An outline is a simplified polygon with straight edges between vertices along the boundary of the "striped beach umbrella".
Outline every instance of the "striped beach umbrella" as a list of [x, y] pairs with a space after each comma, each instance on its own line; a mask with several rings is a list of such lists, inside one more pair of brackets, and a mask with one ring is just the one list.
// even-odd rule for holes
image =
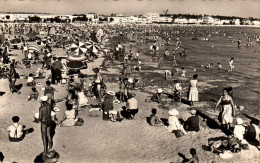
[[29, 52], [35, 52], [40, 53], [41, 52], [41, 48], [36, 45], [29, 45], [28, 48]]
[[85, 43], [87, 48], [88, 49], [94, 53], [97, 53], [100, 48], [96, 43], [92, 41], [89, 41]]
[[70, 47], [72, 52], [76, 52], [77, 53], [74, 55], [79, 55], [83, 54], [87, 52], [87, 49], [84, 43], [83, 42], [79, 42], [75, 44], [74, 42], [71, 46], [72, 47]]

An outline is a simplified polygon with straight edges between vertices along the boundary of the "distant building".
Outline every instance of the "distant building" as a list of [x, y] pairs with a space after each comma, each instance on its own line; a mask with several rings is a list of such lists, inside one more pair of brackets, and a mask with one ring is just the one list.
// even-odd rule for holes
[[94, 23], [98, 23], [99, 19], [99, 15], [95, 13], [90, 13], [86, 14], [86, 16], [89, 20], [90, 22]]
[[54, 17], [56, 16], [48, 13], [37, 13], [21, 12], [3, 12], [1, 13], [0, 14], [0, 21], [8, 22], [12, 22], [25, 21], [29, 20], [29, 17], [32, 17], [37, 16], [43, 19], [46, 18]]
[[260, 21], [258, 20], [254, 20], [256, 21], [252, 21], [252, 25], [255, 25], [260, 26]]
[[142, 24], [151, 24], [152, 23], [150, 19], [144, 16], [139, 16], [138, 19], [137, 23]]
[[174, 23], [181, 24], [187, 24], [188, 22], [189, 21], [185, 18], [176, 18], [175, 20], [174, 18]]
[[214, 20], [212, 17], [208, 16], [205, 16], [201, 19], [203, 19], [203, 24], [213, 24]]
[[153, 12], [149, 13], [144, 14], [144, 16], [148, 18], [150, 22], [154, 23], [155, 22], [159, 22], [159, 17], [160, 17], [159, 13]]
[[159, 17], [159, 18], [158, 22], [161, 23], [172, 23], [173, 19], [170, 17], [163, 16]]
[[199, 24], [199, 23], [198, 19], [188, 19], [188, 23], [191, 24]]
[[240, 19], [236, 19], [234, 22], [235, 25], [240, 25]]

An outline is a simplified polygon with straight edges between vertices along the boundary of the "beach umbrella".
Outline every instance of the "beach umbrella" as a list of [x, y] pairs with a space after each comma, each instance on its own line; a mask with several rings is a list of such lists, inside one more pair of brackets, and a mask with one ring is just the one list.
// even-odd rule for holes
[[84, 67], [85, 66], [83, 62], [81, 61], [70, 61], [67, 63], [67, 67], [73, 69], [79, 69]]
[[40, 53], [41, 52], [41, 48], [36, 45], [29, 45], [28, 49], [30, 53], [31, 52], [35, 52]]
[[93, 53], [97, 53], [100, 48], [95, 42], [91, 41], [85, 43], [87, 48], [93, 52]]
[[76, 52], [75, 56], [76, 55], [80, 55], [84, 53], [86, 53], [87, 49], [85, 46], [86, 45], [82, 42], [78, 42], [78, 43], [75, 44], [74, 42], [71, 46], [72, 47], [70, 47], [72, 52]]

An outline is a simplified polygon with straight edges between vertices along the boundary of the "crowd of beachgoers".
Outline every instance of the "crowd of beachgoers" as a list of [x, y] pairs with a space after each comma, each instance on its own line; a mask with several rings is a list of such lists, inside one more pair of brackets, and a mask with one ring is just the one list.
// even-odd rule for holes
[[[26, 162], [33, 159], [31, 153], [27, 158], [25, 152], [29, 147], [41, 154], [35, 158], [34, 162], [75, 162], [94, 161], [95, 156], [99, 158], [98, 151], [106, 148], [106, 157], [101, 156], [97, 161], [102, 162], [106, 161], [125, 162], [131, 161], [138, 162], [186, 162], [235, 161], [248, 159], [253, 162], [259, 158], [259, 116], [245, 115], [245, 106], [235, 98], [233, 87], [227, 84], [217, 86], [223, 91], [217, 93], [218, 99], [214, 101], [200, 99], [208, 95], [204, 91], [212, 86], [200, 80], [209, 78], [218, 81], [220, 77], [211, 73], [221, 73], [228, 77], [232, 76], [241, 65], [236, 64], [237, 57], [228, 55], [224, 56], [224, 61], [213, 57], [207, 62], [197, 63], [202, 56], [204, 62], [208, 57], [192, 54], [192, 48], [199, 48], [203, 50], [213, 51], [218, 45], [207, 45], [212, 40], [221, 40], [221, 44], [237, 49], [252, 49], [259, 52], [260, 38], [255, 32], [243, 32], [238, 29], [233, 32], [225, 27], [221, 28], [213, 27], [197, 27], [162, 25], [127, 25], [45, 24], [18, 24], [6, 23], [0, 25], [0, 71], [1, 85], [0, 89], [1, 97], [0, 112], [1, 132], [0, 145], [0, 162]], [[165, 137], [164, 141], [174, 141], [180, 145], [185, 144], [184, 149], [190, 153], [191, 157], [187, 158], [181, 152], [176, 156], [165, 155], [166, 159], [157, 151], [158, 156], [149, 156], [154, 147], [163, 151], [164, 146], [160, 144], [148, 145], [163, 138], [157, 136], [159, 131]], [[119, 152], [122, 144], [139, 144], [143, 144], [148, 149], [136, 148], [137, 153], [126, 155], [128, 148], [124, 148], [124, 152]], [[86, 140], [88, 148], [95, 148], [96, 153], [92, 153], [92, 157], [84, 159], [86, 153], [81, 148], [81, 141], [85, 141], [83, 137], [93, 138], [94, 144], [90, 140]], [[65, 140], [69, 142], [73, 140], [77, 140], [76, 145], [66, 150], [56, 144], [62, 144]], [[204, 135], [209, 139], [192, 146], [192, 142]], [[109, 156], [118, 151], [124, 158], [118, 159]], [[250, 158], [241, 158], [239, 153], [251, 153]], [[13, 148], [26, 150], [20, 154], [11, 151]], [[112, 127], [117, 127], [118, 134], [110, 131]], [[139, 141], [147, 138], [151, 132], [151, 141]], [[125, 131], [124, 138], [120, 138], [120, 131]], [[135, 134], [132, 139], [126, 136]], [[109, 122], [109, 126], [100, 122]], [[31, 145], [41, 139], [37, 145]], [[65, 156], [72, 150], [72, 155]], [[199, 46], [191, 47], [198, 42]], [[107, 136], [116, 139], [114, 142]], [[208, 159], [205, 155], [213, 155]], [[96, 124], [101, 127], [94, 126], [89, 124]], [[136, 130], [136, 124], [141, 127]], [[259, 75], [255, 72], [256, 80]], [[260, 98], [258, 93], [255, 100]], [[64, 127], [68, 128], [61, 132]], [[75, 135], [80, 136], [75, 139]], [[139, 150], [142, 155], [138, 155]]]

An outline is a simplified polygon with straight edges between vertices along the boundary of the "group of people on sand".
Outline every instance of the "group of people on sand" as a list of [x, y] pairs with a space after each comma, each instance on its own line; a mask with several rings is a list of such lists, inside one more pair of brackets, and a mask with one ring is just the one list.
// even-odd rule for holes
[[[132, 51], [126, 52], [126, 48], [119, 43], [116, 48], [114, 55], [117, 61], [121, 54], [123, 57], [123, 68], [122, 73], [119, 77], [119, 83], [118, 92], [108, 91], [105, 81], [98, 68], [94, 70], [96, 74], [93, 80], [88, 86], [86, 80], [82, 76], [79, 69], [70, 75], [71, 78], [64, 85], [68, 86], [68, 91], [65, 100], [65, 110], [63, 119], [58, 119], [55, 112], [61, 110], [56, 107], [55, 92], [58, 91], [50, 85], [55, 84], [62, 83], [62, 70], [67, 67], [63, 65], [60, 59], [53, 57], [51, 46], [45, 45], [42, 69], [51, 70], [51, 79], [46, 81], [44, 89], [44, 96], [40, 97], [41, 105], [38, 113], [34, 114], [35, 122], [41, 122], [41, 131], [45, 154], [53, 147], [53, 140], [56, 124], [62, 127], [83, 126], [84, 120], [79, 118], [80, 112], [83, 107], [90, 106], [89, 96], [97, 103], [98, 111], [102, 110], [102, 119], [106, 121], [120, 122], [124, 119], [129, 120], [135, 119], [140, 110], [137, 96], [135, 91], [138, 81], [133, 75], [133, 69], [140, 73], [141, 71], [141, 62], [139, 56], [139, 51], [134, 55]], [[237, 149], [246, 148], [247, 141], [254, 141], [259, 143], [259, 125], [257, 121], [252, 121], [250, 125], [245, 126], [242, 119], [238, 117], [234, 118], [236, 111], [236, 107], [234, 103], [231, 88], [225, 88], [222, 95], [215, 106], [215, 112], [221, 104], [221, 109], [219, 115], [219, 120], [225, 132], [228, 131], [230, 136], [223, 140], [222, 139], [220, 145], [214, 139], [208, 143], [208, 149], [223, 152], [223, 149]], [[167, 130], [172, 133], [178, 138], [184, 135], [191, 131], [200, 132], [200, 123], [199, 112], [194, 108], [190, 110], [190, 116], [185, 120], [179, 119], [179, 111], [175, 108], [171, 108], [168, 112], [169, 115], [167, 123], [157, 116], [157, 111], [154, 107], [149, 118], [149, 124], [152, 126], [166, 126]], [[7, 128], [9, 139], [12, 142], [22, 141], [26, 134], [33, 132], [27, 129], [21, 124], [19, 124], [20, 117], [15, 116], [12, 118], [13, 124]], [[6, 76], [8, 76], [10, 91], [13, 92], [21, 93], [15, 86], [16, 80], [20, 77], [16, 71], [15, 66], [19, 63], [14, 60], [8, 59], [8, 45], [2, 53], [3, 61], [11, 64]], [[196, 106], [195, 103], [199, 101], [198, 80], [198, 74], [194, 74], [190, 81], [187, 96], [187, 100], [192, 107]], [[43, 75], [41, 70], [36, 74], [29, 74], [27, 80], [27, 86], [32, 89], [28, 96], [28, 101], [39, 99], [39, 92], [36, 88], [35, 76], [39, 77]], [[174, 89], [172, 93], [173, 99], [178, 102], [184, 101], [183, 94], [183, 87], [176, 78], [173, 82]], [[153, 95], [149, 101], [164, 104], [163, 94], [168, 92], [160, 88]], [[24, 42], [23, 51], [26, 60], [25, 64], [29, 64], [32, 58], [28, 52], [28, 44]], [[196, 151], [193, 147], [190, 151], [193, 157], [187, 161], [191, 162], [199, 162]], [[234, 65], [234, 58], [232, 57], [229, 63], [229, 72], [232, 72]], [[181, 78], [183, 81], [186, 77], [186, 72], [185, 68], [181, 68]], [[173, 52], [173, 67], [177, 65], [175, 54]], [[163, 57], [170, 56], [167, 48]], [[117, 106], [118, 103], [126, 103], [122, 108]], [[35, 59], [37, 61], [37, 53], [34, 53]], [[156, 45], [151, 48], [156, 51]], [[220, 62], [217, 68], [222, 68]], [[233, 127], [234, 119], [236, 119], [236, 123]], [[170, 42], [169, 36], [166, 44]], [[210, 63], [209, 68], [213, 65]], [[180, 42], [176, 44], [180, 46]]]

